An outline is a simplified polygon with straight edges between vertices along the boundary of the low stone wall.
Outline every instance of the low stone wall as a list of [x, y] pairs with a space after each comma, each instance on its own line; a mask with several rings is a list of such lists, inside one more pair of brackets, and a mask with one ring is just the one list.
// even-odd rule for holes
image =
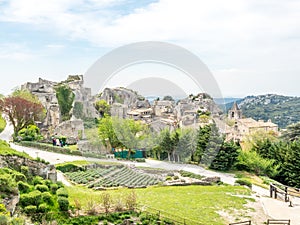
[[44, 178], [45, 179], [49, 179], [56, 183], [57, 179], [57, 173], [55, 168], [54, 165], [48, 165], [41, 162], [38, 162], [28, 158], [19, 157], [19, 156], [0, 155], [0, 167], [5, 167], [12, 168], [18, 171], [21, 171], [21, 167], [23, 166], [27, 166], [29, 170], [28, 173], [34, 176], [40, 176]]

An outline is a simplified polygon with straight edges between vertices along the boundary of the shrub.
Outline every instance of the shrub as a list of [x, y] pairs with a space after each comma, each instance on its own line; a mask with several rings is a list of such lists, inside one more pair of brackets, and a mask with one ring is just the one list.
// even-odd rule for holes
[[125, 200], [126, 202], [126, 207], [127, 205], [128, 210], [132, 210], [132, 211], [136, 208], [137, 204], [137, 197], [135, 191], [130, 192], [128, 195], [127, 195]]
[[240, 185], [247, 186], [250, 188], [252, 188], [252, 183], [249, 181], [245, 179], [239, 179], [235, 181], [235, 183]]
[[53, 205], [53, 199], [52, 195], [48, 192], [43, 192], [42, 194], [42, 198], [43, 202], [44, 202], [50, 205]]
[[56, 196], [63, 197], [64, 197], [68, 198], [68, 193], [66, 189], [64, 188], [59, 188], [56, 193], [58, 195]]
[[43, 213], [48, 212], [50, 210], [48, 205], [45, 203], [43, 203], [39, 205], [38, 208], [38, 212]]
[[17, 191], [16, 186], [17, 188], [17, 185], [15, 181], [11, 175], [9, 174], [0, 174], [0, 192], [11, 193], [16, 193]]
[[9, 220], [8, 216], [2, 215], [0, 213], [0, 225], [8, 225], [9, 224]]
[[39, 184], [35, 186], [35, 189], [40, 191], [41, 192], [48, 192], [49, 190], [48, 186], [43, 184]]
[[58, 185], [56, 184], [51, 184], [50, 187], [51, 193], [56, 194], [57, 188], [58, 190]]
[[69, 206], [69, 202], [67, 198], [65, 197], [59, 196], [57, 201], [59, 205], [59, 208], [63, 211], [67, 211]]
[[23, 173], [26, 177], [29, 176], [29, 170], [28, 166], [21, 166], [21, 173]]
[[29, 184], [22, 181], [19, 181], [18, 184], [18, 188], [21, 193], [29, 193], [31, 189], [31, 186]]
[[110, 205], [111, 207], [112, 200], [111, 195], [108, 193], [103, 192], [101, 196], [101, 200], [103, 205], [105, 209], [105, 212], [108, 213], [109, 211]]
[[43, 184], [43, 178], [39, 176], [35, 176], [33, 179], [33, 181], [32, 181], [34, 186], [38, 185], [39, 184]]
[[16, 171], [14, 171], [13, 176], [16, 182], [21, 181], [26, 181], [27, 179], [25, 175]]
[[168, 176], [164, 179], [167, 181], [172, 180], [172, 177], [170, 176]]
[[271, 160], [269, 159], [263, 158], [257, 153], [253, 151], [241, 151], [238, 157], [238, 161], [235, 165], [235, 167], [239, 170], [244, 170], [246, 171], [255, 173], [257, 175], [266, 175], [270, 177], [273, 177], [277, 175], [279, 166], [275, 165], [275, 160]]
[[42, 199], [41, 192], [37, 190], [33, 191], [28, 194], [22, 194], [20, 197], [20, 203], [23, 207], [26, 206], [32, 205], [37, 206], [42, 202]]
[[82, 170], [82, 167], [76, 165], [72, 163], [69, 163], [65, 164], [56, 166], [56, 169], [59, 170], [64, 173], [69, 172], [74, 172], [80, 170]]
[[24, 212], [27, 214], [31, 215], [37, 212], [37, 206], [33, 205], [28, 205], [30, 206], [27, 206], [24, 208]]

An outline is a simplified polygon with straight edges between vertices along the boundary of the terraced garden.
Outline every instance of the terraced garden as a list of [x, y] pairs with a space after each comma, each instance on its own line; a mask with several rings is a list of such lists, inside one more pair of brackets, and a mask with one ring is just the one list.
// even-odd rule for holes
[[158, 184], [160, 181], [159, 179], [153, 176], [135, 171], [129, 167], [125, 166], [115, 165], [117, 166], [108, 166], [89, 169], [85, 171], [66, 172], [65, 174], [68, 178], [68, 179], [77, 184], [80, 184], [92, 188], [96, 189], [100, 188], [119, 187], [119, 186], [126, 187], [135, 188], [140, 187], [144, 187]]

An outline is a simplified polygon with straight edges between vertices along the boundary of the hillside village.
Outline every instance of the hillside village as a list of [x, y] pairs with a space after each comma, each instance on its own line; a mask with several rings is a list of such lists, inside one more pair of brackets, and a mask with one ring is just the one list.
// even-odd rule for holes
[[[53, 82], [40, 78], [36, 83], [28, 82], [22, 85], [19, 93], [30, 93], [38, 98], [45, 110], [44, 119], [34, 121], [41, 133], [41, 139], [23, 140], [21, 135], [32, 132], [31, 125], [19, 131], [14, 147], [20, 150], [25, 148], [31, 156], [13, 150], [6, 141], [0, 142], [0, 149], [6, 155], [0, 157], [0, 172], [5, 167], [11, 167], [13, 171], [4, 169], [4, 173], [22, 173], [29, 177], [26, 184], [19, 184], [18, 190], [22, 197], [17, 195], [17, 188], [13, 193], [9, 192], [3, 202], [12, 215], [20, 210], [28, 216], [40, 211], [57, 199], [56, 209], [69, 210], [68, 194], [65, 189], [76, 196], [76, 188], [86, 187], [84, 194], [93, 196], [105, 190], [111, 191], [121, 188], [135, 189], [144, 196], [142, 189], [154, 186], [166, 188], [174, 186], [187, 186], [193, 192], [205, 187], [223, 189], [223, 182], [233, 185], [245, 185], [251, 188], [255, 187], [256, 193], [262, 196], [270, 195], [267, 189], [257, 190], [256, 183], [268, 189], [265, 184], [270, 178], [275, 184], [270, 191], [272, 197], [278, 198], [277, 190], [286, 190], [286, 196], [291, 194], [295, 189], [289, 186], [299, 186], [296, 168], [291, 172], [290, 167], [298, 157], [290, 157], [297, 149], [297, 142], [288, 140], [284, 146], [278, 141], [281, 133], [277, 125], [270, 120], [264, 121], [245, 117], [242, 110], [235, 101], [228, 113], [224, 113], [209, 95], [205, 93], [190, 95], [183, 99], [175, 100], [170, 95], [150, 101], [133, 90], [122, 87], [106, 88], [94, 97], [91, 93], [91, 89], [84, 86], [84, 79], [82, 75], [70, 75], [65, 81]], [[35, 202], [25, 203], [24, 199], [57, 186], [58, 182], [60, 191], [47, 194], [51, 201], [43, 200], [42, 206]], [[261, 223], [268, 218], [261, 208], [255, 196], [255, 210], [262, 215], [258, 219], [249, 211], [240, 210], [257, 223]], [[116, 140], [123, 135], [116, 137], [116, 130], [111, 131], [113, 118], [119, 118], [115, 122], [125, 125], [121, 130], [128, 138]], [[154, 144], [138, 149], [136, 145], [144, 142], [138, 138], [149, 130], [153, 133], [146, 133]], [[93, 159], [105, 163], [93, 162], [63, 162], [72, 160], [68, 158], [74, 156], [84, 159]], [[233, 170], [237, 173], [246, 173], [242, 179], [221, 173]], [[219, 212], [214, 216], [230, 222], [231, 217]], [[114, 203], [113, 207], [100, 204], [112, 211], [117, 210], [118, 204]], [[78, 214], [89, 215], [90, 210], [78, 209]], [[58, 216], [57, 221], [67, 221], [69, 217]], [[137, 131], [132, 135], [126, 132], [132, 127]], [[256, 139], [248, 138], [255, 134], [264, 135]], [[137, 168], [141, 165], [150, 165], [151, 169]], [[103, 208], [96, 208], [94, 214], [103, 212]], [[60, 180], [64, 181], [71, 188], [63, 187]], [[66, 111], [63, 104], [71, 106]], [[33, 216], [31, 220], [42, 221]], [[235, 192], [242, 187], [233, 187]], [[244, 220], [244, 215], [235, 220]], [[103, 130], [101, 123], [107, 123]], [[39, 181], [35, 179], [45, 179], [50, 181]], [[127, 197], [119, 201], [128, 201]], [[108, 137], [102, 134], [107, 131]], [[236, 202], [241, 197], [235, 197]], [[60, 99], [62, 94], [66, 98]], [[157, 220], [164, 220], [160, 216]], [[184, 218], [185, 222], [191, 218]], [[48, 163], [56, 164], [62, 162], [55, 166]], [[256, 181], [251, 180], [253, 175]], [[122, 208], [133, 209], [127, 206]], [[193, 174], [190, 169], [197, 172]], [[61, 154], [67, 154], [61, 158]], [[174, 225], [178, 222], [170, 222]], [[33, 177], [38, 175], [42, 178]], [[202, 172], [198, 173], [200, 167]], [[177, 187], [175, 191], [181, 190]], [[208, 168], [216, 171], [209, 171]]]
[[[22, 85], [20, 89], [28, 90], [33, 94], [37, 96], [47, 111], [45, 119], [38, 123], [42, 133], [48, 138], [54, 135], [60, 135], [67, 136], [69, 142], [75, 142], [78, 138], [85, 139], [83, 118], [98, 118], [99, 114], [96, 110], [94, 105], [97, 100], [105, 100], [110, 106], [110, 112], [112, 117], [129, 118], [141, 121], [150, 126], [152, 130], [158, 132], [166, 128], [171, 131], [177, 128], [192, 128], [196, 129], [201, 126], [215, 122], [218, 127], [220, 132], [226, 136], [226, 140], [240, 141], [249, 134], [259, 130], [267, 131], [271, 131], [278, 135], [279, 133], [278, 126], [269, 120], [265, 122], [261, 120], [256, 121], [252, 118], [245, 118], [242, 111], [235, 102], [226, 116], [209, 95], [202, 92], [195, 96], [191, 95], [177, 101], [168, 96], [164, 99], [157, 98], [152, 104], [143, 96], [132, 90], [123, 87], [111, 88], [105, 88], [102, 93], [96, 96], [91, 96], [91, 89], [84, 86], [83, 75], [70, 75], [66, 80], [59, 82], [53, 82], [39, 78], [38, 83], [32, 83], [28, 82]], [[55, 87], [62, 84], [67, 86], [71, 89], [75, 96], [70, 113], [72, 116], [69, 121], [63, 121], [60, 112], [55, 90]], [[82, 112], [79, 119], [74, 113], [78, 104], [82, 105]]]

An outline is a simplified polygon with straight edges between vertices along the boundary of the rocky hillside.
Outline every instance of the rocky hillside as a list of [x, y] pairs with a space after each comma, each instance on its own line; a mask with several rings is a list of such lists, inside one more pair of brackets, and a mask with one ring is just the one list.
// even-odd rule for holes
[[[274, 123], [278, 124], [280, 128], [285, 128], [287, 125], [298, 122], [300, 121], [300, 97], [294, 97], [286, 96], [271, 94], [266, 95], [252, 96], [247, 96], [247, 97], [237, 101], [238, 105], [243, 111], [243, 115], [246, 117], [251, 117], [257, 120], [261, 119], [267, 121], [265, 120], [271, 119]], [[233, 102], [226, 104], [227, 111], [233, 106]]]

